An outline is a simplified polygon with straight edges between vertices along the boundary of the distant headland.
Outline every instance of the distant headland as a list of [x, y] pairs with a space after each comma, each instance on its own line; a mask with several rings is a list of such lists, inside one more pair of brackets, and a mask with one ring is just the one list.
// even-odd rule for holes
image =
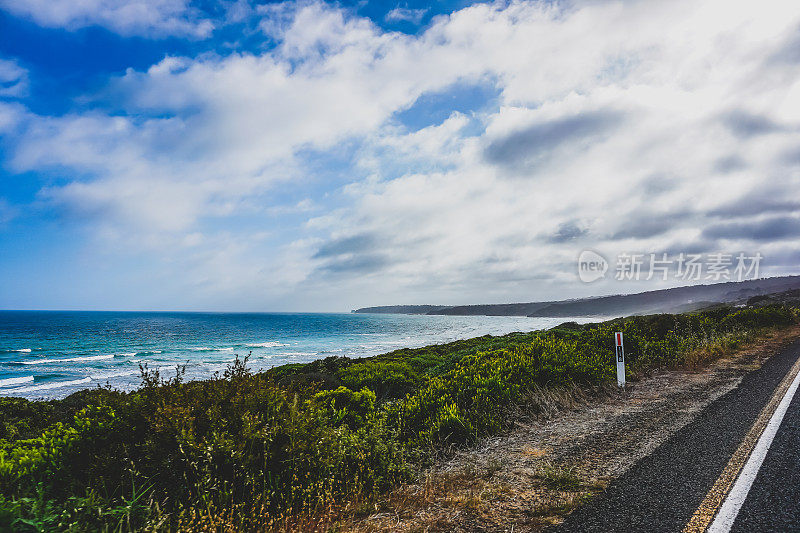
[[406, 314], [473, 316], [473, 315], [500, 316], [557, 317], [612, 316], [659, 313], [676, 313], [693, 311], [721, 304], [745, 304], [751, 299], [766, 295], [800, 289], [800, 276], [781, 276], [742, 281], [677, 287], [631, 294], [625, 294], [556, 301], [548, 301], [521, 303], [462, 305], [451, 306], [439, 305], [391, 305], [359, 308], [351, 312], [356, 313]]

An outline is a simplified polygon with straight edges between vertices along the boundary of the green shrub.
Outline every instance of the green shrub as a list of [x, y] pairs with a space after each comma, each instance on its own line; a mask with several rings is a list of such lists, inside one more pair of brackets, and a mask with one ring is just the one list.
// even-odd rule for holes
[[33, 402], [0, 398], [0, 530], [75, 531], [158, 529], [252, 530], [265, 523], [288, 528], [302, 517], [334, 517], [340, 508], [368, 501], [406, 479], [437, 452], [495, 433], [506, 426], [509, 410], [542, 390], [592, 390], [614, 382], [613, 332], [623, 331], [628, 369], [631, 377], [658, 367], [696, 367], [754, 338], [765, 328], [795, 323], [796, 310], [766, 305], [755, 309], [720, 308], [692, 314], [636, 317], [586, 326], [569, 325], [546, 331], [483, 337], [416, 349], [401, 350], [366, 359], [329, 358], [306, 365], [292, 365], [254, 376], [239, 358], [223, 375], [210, 380], [184, 383], [180, 369], [171, 380], [142, 367], [143, 388], [127, 394], [108, 390], [83, 391], [61, 401]]
[[412, 368], [408, 363], [399, 361], [366, 361], [351, 365], [338, 373], [338, 376], [344, 384], [354, 390], [366, 387], [374, 391], [377, 396], [382, 399], [391, 398], [399, 398], [417, 388], [423, 380]]
[[321, 406], [334, 426], [338, 426], [346, 423], [350, 428], [355, 429], [365, 426], [368, 417], [374, 413], [376, 397], [375, 393], [365, 387], [357, 392], [342, 386], [334, 390], [324, 391], [315, 394], [312, 401], [317, 406]]

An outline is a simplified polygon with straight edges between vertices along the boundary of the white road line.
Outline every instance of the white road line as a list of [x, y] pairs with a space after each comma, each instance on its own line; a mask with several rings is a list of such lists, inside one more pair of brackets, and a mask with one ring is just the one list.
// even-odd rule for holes
[[798, 372], [764, 430], [751, 454], [711, 525], [707, 528], [707, 533], [726, 533], [730, 531], [745, 500], [790, 404], [800, 383], [800, 372]]

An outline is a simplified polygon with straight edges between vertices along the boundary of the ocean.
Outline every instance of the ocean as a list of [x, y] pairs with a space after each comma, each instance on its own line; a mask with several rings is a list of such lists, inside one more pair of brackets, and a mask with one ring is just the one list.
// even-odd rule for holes
[[307, 362], [330, 356], [364, 357], [406, 347], [418, 347], [489, 334], [493, 335], [547, 328], [570, 319], [513, 317], [286, 313], [221, 313], [0, 311], [0, 395], [40, 399], [62, 398], [80, 389], [107, 385], [122, 390], [131, 390], [141, 385], [139, 364], [146, 363], [150, 369], [159, 369], [165, 377], [175, 376], [176, 365], [186, 365], [185, 379], [203, 379], [223, 370], [236, 357], [250, 354], [249, 367], [256, 371], [291, 363]]

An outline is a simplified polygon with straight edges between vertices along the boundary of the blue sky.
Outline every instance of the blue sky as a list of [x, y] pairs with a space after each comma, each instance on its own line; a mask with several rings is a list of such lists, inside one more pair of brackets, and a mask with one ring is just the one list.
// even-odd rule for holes
[[0, 309], [340, 310], [387, 303], [463, 303], [525, 301], [653, 289], [657, 287], [606, 280], [589, 286], [578, 281], [574, 261], [584, 248], [602, 253], [761, 252], [764, 275], [798, 273], [800, 221], [800, 58], [796, 55], [800, 14], [786, 2], [768, 1], [756, 7], [727, 2], [493, 2], [278, 2], [157, 0], [0, 0]]

